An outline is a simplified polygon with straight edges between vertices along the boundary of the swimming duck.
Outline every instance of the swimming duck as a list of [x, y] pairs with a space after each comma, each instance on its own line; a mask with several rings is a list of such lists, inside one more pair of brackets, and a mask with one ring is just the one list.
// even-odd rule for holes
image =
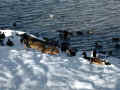
[[112, 42], [116, 42], [120, 41], [120, 38], [112, 38]]
[[115, 47], [116, 49], [120, 48], [120, 44], [116, 44]]
[[60, 39], [64, 40], [69, 39], [69, 37], [73, 34], [71, 32], [65, 31], [67, 30], [61, 31], [59, 29], [58, 33], [59, 31], [59, 35]]
[[17, 23], [15, 21], [12, 25], [14, 26], [12, 27], [16, 27], [17, 25]]
[[79, 35], [83, 35], [83, 32], [81, 31], [77, 31], [75, 32]]
[[94, 32], [90, 30], [89, 31], [88, 29], [87, 34], [94, 34]]
[[54, 46], [59, 46], [58, 43], [58, 41], [56, 40], [50, 39], [46, 37], [43, 37], [43, 39], [44, 39], [46, 44]]
[[108, 55], [110, 56], [113, 55], [113, 51], [108, 51]]
[[103, 46], [98, 44], [98, 42], [95, 42], [95, 48], [98, 49], [102, 48]]

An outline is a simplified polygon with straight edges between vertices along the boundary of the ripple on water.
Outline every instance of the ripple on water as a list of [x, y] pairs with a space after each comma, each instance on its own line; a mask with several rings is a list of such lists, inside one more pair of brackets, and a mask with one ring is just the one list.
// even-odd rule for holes
[[[36, 1], [30, 0], [10, 0], [12, 1], [6, 0], [1, 0], [0, 3], [0, 12], [1, 10], [0, 17], [0, 27], [4, 27], [3, 26], [17, 30], [20, 30], [33, 33], [38, 33], [40, 34], [47, 33], [48, 37], [54, 36], [54, 37], [58, 36], [56, 34], [56, 30], [67, 29], [71, 31], [76, 31], [80, 30], [83, 31], [92, 30], [98, 33], [94, 35], [90, 35], [82, 38], [80, 37], [71, 37], [74, 39], [70, 41], [72, 42], [73, 47], [81, 48], [79, 49], [82, 50], [87, 47], [87, 49], [89, 49], [93, 48], [93, 43], [96, 41], [101, 41], [101, 43], [104, 47], [105, 50], [114, 50], [111, 40], [112, 37], [120, 37], [120, 28], [119, 24], [120, 22], [119, 13], [120, 15], [119, 8], [120, 6], [118, 1], [111, 1], [100, 0], [102, 1], [94, 0], [86, 0], [82, 1], [76, 0], [77, 1], [69, 0], [71, 1], [65, 0], [50, 0], [52, 1], [46, 0], [34, 0]], [[17, 26], [15, 27], [11, 26], [13, 25], [11, 24], [15, 22], [17, 22]], [[115, 56], [119, 56], [119, 53], [118, 55]]]

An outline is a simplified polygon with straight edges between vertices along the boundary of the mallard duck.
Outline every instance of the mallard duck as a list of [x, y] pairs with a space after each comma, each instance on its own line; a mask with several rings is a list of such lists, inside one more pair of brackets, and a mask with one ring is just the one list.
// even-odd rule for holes
[[14, 44], [9, 38], [6, 44], [6, 45], [10, 46], [14, 46]]
[[[77, 36], [82, 35], [83, 35], [85, 34], [81, 31], [77, 31], [75, 32]], [[74, 32], [73, 31], [73, 33], [74, 33]]]
[[82, 54], [84, 59], [88, 59], [86, 60], [90, 61], [91, 65], [92, 64], [105, 65], [112, 65], [110, 63], [105, 61], [106, 60], [101, 60], [100, 58], [94, 57], [87, 57], [87, 56], [86, 52], [83, 52]]
[[67, 30], [62, 31], [58, 30], [60, 31], [56, 31], [60, 33], [59, 34], [60, 39], [64, 40], [69, 39], [69, 37], [73, 34], [71, 32], [65, 31]]

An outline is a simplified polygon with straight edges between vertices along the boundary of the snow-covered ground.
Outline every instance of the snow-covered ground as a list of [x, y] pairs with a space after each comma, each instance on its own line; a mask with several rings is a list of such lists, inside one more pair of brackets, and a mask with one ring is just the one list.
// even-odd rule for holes
[[119, 59], [112, 57], [108, 57], [107, 59], [113, 64], [109, 66], [101, 66], [93, 64], [91, 64], [87, 61], [81, 57], [81, 51], [77, 53], [78, 54], [74, 57], [68, 57], [62, 54], [63, 55], [50, 55], [44, 54], [36, 50], [30, 49], [24, 49], [23, 45], [19, 42], [20, 37], [15, 35], [17, 34], [15, 33], [25, 33], [23, 32], [8, 30], [0, 30], [0, 31], [4, 32], [7, 37], [5, 41], [6, 42], [8, 38], [12, 38], [11, 39], [15, 44], [16, 45], [12, 47], [6, 46], [0, 46], [0, 90], [120, 90], [120, 63]]

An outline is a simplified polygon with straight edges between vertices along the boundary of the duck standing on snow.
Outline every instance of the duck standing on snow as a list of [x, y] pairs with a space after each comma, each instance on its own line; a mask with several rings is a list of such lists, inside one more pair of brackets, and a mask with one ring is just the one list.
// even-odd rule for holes
[[2, 34], [0, 31], [0, 45], [3, 46], [4, 46], [4, 42], [5, 36], [4, 31]]
[[6, 44], [8, 46], [13, 46], [14, 44], [9, 38]]
[[75, 56], [76, 55], [76, 51], [78, 51], [74, 48], [70, 48], [66, 50], [67, 55], [70, 56]]
[[59, 42], [59, 46], [61, 50], [61, 52], [63, 52], [67, 54], [69, 56], [75, 56], [76, 54], [76, 49], [75, 48], [71, 48], [70, 45], [70, 41], [69, 43], [70, 37], [72, 34], [71, 32], [65, 31], [58, 31], [59, 33], [59, 38], [60, 38]]
[[[97, 53], [93, 51], [94, 53], [93, 57], [88, 57], [86, 52], [83, 52], [82, 54], [84, 59], [88, 59], [86, 60], [90, 61], [91, 64], [104, 65], [112, 65], [108, 62], [106, 62], [106, 61], [99, 58], [97, 58], [95, 54]], [[94, 58], [94, 56], [95, 56], [95, 57]]]
[[59, 50], [56, 46], [50, 45], [44, 41], [38, 39], [25, 33], [19, 36], [21, 36], [21, 41], [20, 39], [21, 43], [23, 43], [25, 48], [32, 48], [42, 52], [43, 53], [54, 55], [59, 54]]
[[74, 48], [71, 48], [69, 44], [69, 43], [66, 42], [65, 44], [65, 42], [61, 44], [61, 48], [60, 48], [62, 52], [64, 52], [69, 56], [75, 56], [76, 55], [76, 51], [78, 51]]

